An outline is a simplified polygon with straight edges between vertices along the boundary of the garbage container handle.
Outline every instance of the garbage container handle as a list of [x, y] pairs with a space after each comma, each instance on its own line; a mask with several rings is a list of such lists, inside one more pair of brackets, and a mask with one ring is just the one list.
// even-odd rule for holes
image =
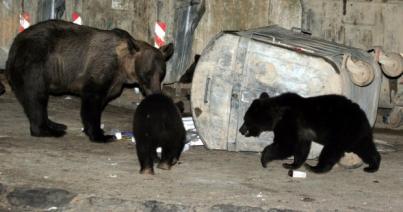
[[[276, 37], [271, 35], [262, 34], [254, 32], [253, 34], [252, 32], [251, 38], [256, 40], [256, 37], [257, 36], [266, 38], [270, 38], [271, 39], [271, 43], [274, 43], [272, 44], [276, 43]], [[261, 39], [257, 39], [258, 40], [262, 41]]]
[[299, 27], [292, 27], [291, 30], [292, 32], [296, 32], [304, 34], [311, 36], [313, 34], [311, 32], [303, 29]]
[[208, 102], [208, 98], [209, 90], [211, 79], [209, 76], [206, 81], [204, 96], [204, 103], [207, 104]]

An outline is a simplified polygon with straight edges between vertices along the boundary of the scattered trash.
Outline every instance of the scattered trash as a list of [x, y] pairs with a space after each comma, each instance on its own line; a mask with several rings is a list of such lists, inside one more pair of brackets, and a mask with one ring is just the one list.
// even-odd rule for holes
[[307, 175], [306, 172], [294, 170], [289, 170], [288, 174], [290, 177], [297, 178], [306, 178]]
[[375, 145], [376, 143], [377, 150], [381, 153], [395, 152], [397, 151], [395, 147], [393, 146], [395, 145], [390, 144], [387, 142], [382, 140], [376, 139], [374, 139]]
[[316, 200], [310, 197], [304, 197], [300, 199], [302, 200], [300, 201], [309, 202], [313, 202]]
[[134, 134], [132, 132], [126, 131], [121, 131], [117, 129], [112, 129], [111, 131], [111, 135], [113, 135], [115, 140], [127, 140], [133, 142], [131, 143], [135, 143], [135, 141]]
[[[183, 117], [182, 120], [183, 123], [186, 131], [186, 143], [184, 147], [182, 152], [188, 151], [190, 148], [190, 146], [200, 146], [204, 145], [199, 136], [195, 128], [194, 123], [192, 117]], [[124, 140], [129, 141], [135, 144], [135, 140], [133, 132], [127, 131], [122, 131], [118, 129], [111, 129], [109, 133], [111, 135], [113, 135], [115, 140]], [[158, 147], [156, 151], [156, 152], [160, 154], [161, 152], [161, 147]], [[102, 123], [101, 127], [102, 129], [104, 125]], [[83, 127], [82, 130], [83, 132]]]
[[194, 123], [192, 117], [182, 117], [182, 121], [184, 125], [186, 131], [187, 130], [195, 129]]
[[181, 151], [183, 152], [188, 151], [190, 148], [190, 144], [188, 143], [187, 142], [184, 146], [183, 150]]
[[45, 176], [42, 178], [46, 179], [49, 179], [49, 176]]
[[182, 120], [183, 123], [186, 131], [186, 140], [190, 145], [191, 146], [200, 146], [204, 145], [199, 136], [196, 130], [192, 117], [183, 117]]
[[73, 98], [71, 96], [67, 96], [63, 99], [67, 100], [71, 100]]
[[[199, 136], [195, 128], [194, 123], [192, 117], [183, 117], [182, 119], [186, 132], [186, 143], [184, 147], [182, 152], [188, 151], [190, 148], [190, 146], [200, 146], [204, 145]], [[126, 131], [122, 131], [118, 129], [111, 129], [110, 133], [109, 134], [114, 136], [115, 141], [116, 140], [125, 140], [130, 141], [135, 144], [135, 140], [133, 132]], [[161, 149], [160, 147], [156, 149], [157, 153], [161, 153]]]
[[117, 175], [115, 174], [110, 174], [109, 177], [113, 178], [117, 178]]
[[262, 192], [260, 192], [255, 196], [258, 198], [260, 198], [260, 200], [265, 201], [265, 197], [264, 199], [263, 196]]
[[140, 94], [140, 91], [138, 87], [134, 87], [134, 93], [136, 94]]

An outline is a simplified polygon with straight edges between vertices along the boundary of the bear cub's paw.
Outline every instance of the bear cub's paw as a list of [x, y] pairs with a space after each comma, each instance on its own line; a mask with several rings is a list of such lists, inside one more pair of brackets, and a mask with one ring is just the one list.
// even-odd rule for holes
[[294, 170], [299, 168], [302, 166], [300, 165], [295, 164], [293, 163], [283, 163], [282, 166], [286, 169], [290, 169]]
[[318, 174], [323, 174], [329, 172], [332, 168], [332, 166], [318, 167], [320, 166], [312, 166], [306, 163], [305, 162], [304, 167], [308, 170], [306, 171], [312, 172]]
[[141, 170], [140, 169], [140, 174], [149, 175], [154, 175], [154, 172], [152, 168], [146, 168]]
[[171, 169], [171, 165], [167, 162], [160, 162], [157, 166], [157, 168], [164, 170], [170, 170]]
[[365, 172], [372, 173], [376, 172], [379, 168], [380, 167], [369, 166], [367, 167], [366, 167], [363, 169]]

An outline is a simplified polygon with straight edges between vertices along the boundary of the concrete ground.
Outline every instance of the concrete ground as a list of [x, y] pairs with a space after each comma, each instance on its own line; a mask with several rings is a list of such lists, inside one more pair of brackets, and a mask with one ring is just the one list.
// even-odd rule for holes
[[[0, 211], [403, 211], [403, 131], [381, 131], [374, 136], [394, 146], [382, 155], [382, 162], [380, 170], [373, 174], [364, 173], [362, 167], [355, 169], [347, 169], [337, 166], [328, 174], [318, 175], [310, 173], [303, 179], [289, 177], [286, 170], [281, 165], [284, 161], [272, 162], [266, 170], [260, 166], [258, 153], [216, 151], [208, 150], [203, 147], [194, 147], [183, 153], [179, 164], [169, 171], [157, 170], [155, 176], [146, 176], [138, 174], [139, 168], [134, 145], [127, 141], [119, 141], [107, 144], [91, 143], [82, 132], [79, 111], [80, 101], [76, 98], [55, 97], [50, 99], [49, 112], [51, 119], [69, 126], [67, 135], [62, 138], [36, 138], [29, 135], [29, 126], [21, 107], [17, 102], [10, 90], [0, 98]], [[114, 106], [108, 106], [102, 116], [106, 131], [116, 128], [122, 130], [130, 130], [133, 111]], [[309, 161], [312, 165], [316, 161]]]

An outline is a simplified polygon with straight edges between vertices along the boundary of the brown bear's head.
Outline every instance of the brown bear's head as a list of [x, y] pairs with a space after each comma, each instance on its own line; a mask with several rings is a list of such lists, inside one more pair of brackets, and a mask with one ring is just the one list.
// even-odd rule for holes
[[171, 43], [157, 49], [153, 47], [145, 49], [143, 49], [140, 53], [136, 55], [135, 64], [135, 71], [138, 78], [138, 82], [140, 85], [142, 90], [145, 95], [149, 95], [153, 93], [161, 93], [161, 83], [165, 77], [166, 71], [166, 62], [172, 55], [174, 51], [173, 43]]
[[272, 131], [277, 123], [281, 118], [281, 114], [280, 109], [277, 104], [273, 100], [273, 98], [270, 98], [268, 94], [264, 92], [260, 96], [259, 98], [254, 100], [248, 109], [244, 116], [244, 122], [239, 131], [239, 132], [246, 137], [251, 137], [249, 136], [258, 137], [262, 131]]
[[126, 83], [138, 83], [143, 94], [148, 95], [161, 92], [161, 83], [165, 76], [166, 72], [166, 62], [172, 55], [174, 51], [174, 48], [172, 43], [165, 45], [158, 49], [144, 42], [132, 39], [128, 39], [128, 42], [121, 42], [118, 46], [116, 50], [123, 72], [125, 73]]

